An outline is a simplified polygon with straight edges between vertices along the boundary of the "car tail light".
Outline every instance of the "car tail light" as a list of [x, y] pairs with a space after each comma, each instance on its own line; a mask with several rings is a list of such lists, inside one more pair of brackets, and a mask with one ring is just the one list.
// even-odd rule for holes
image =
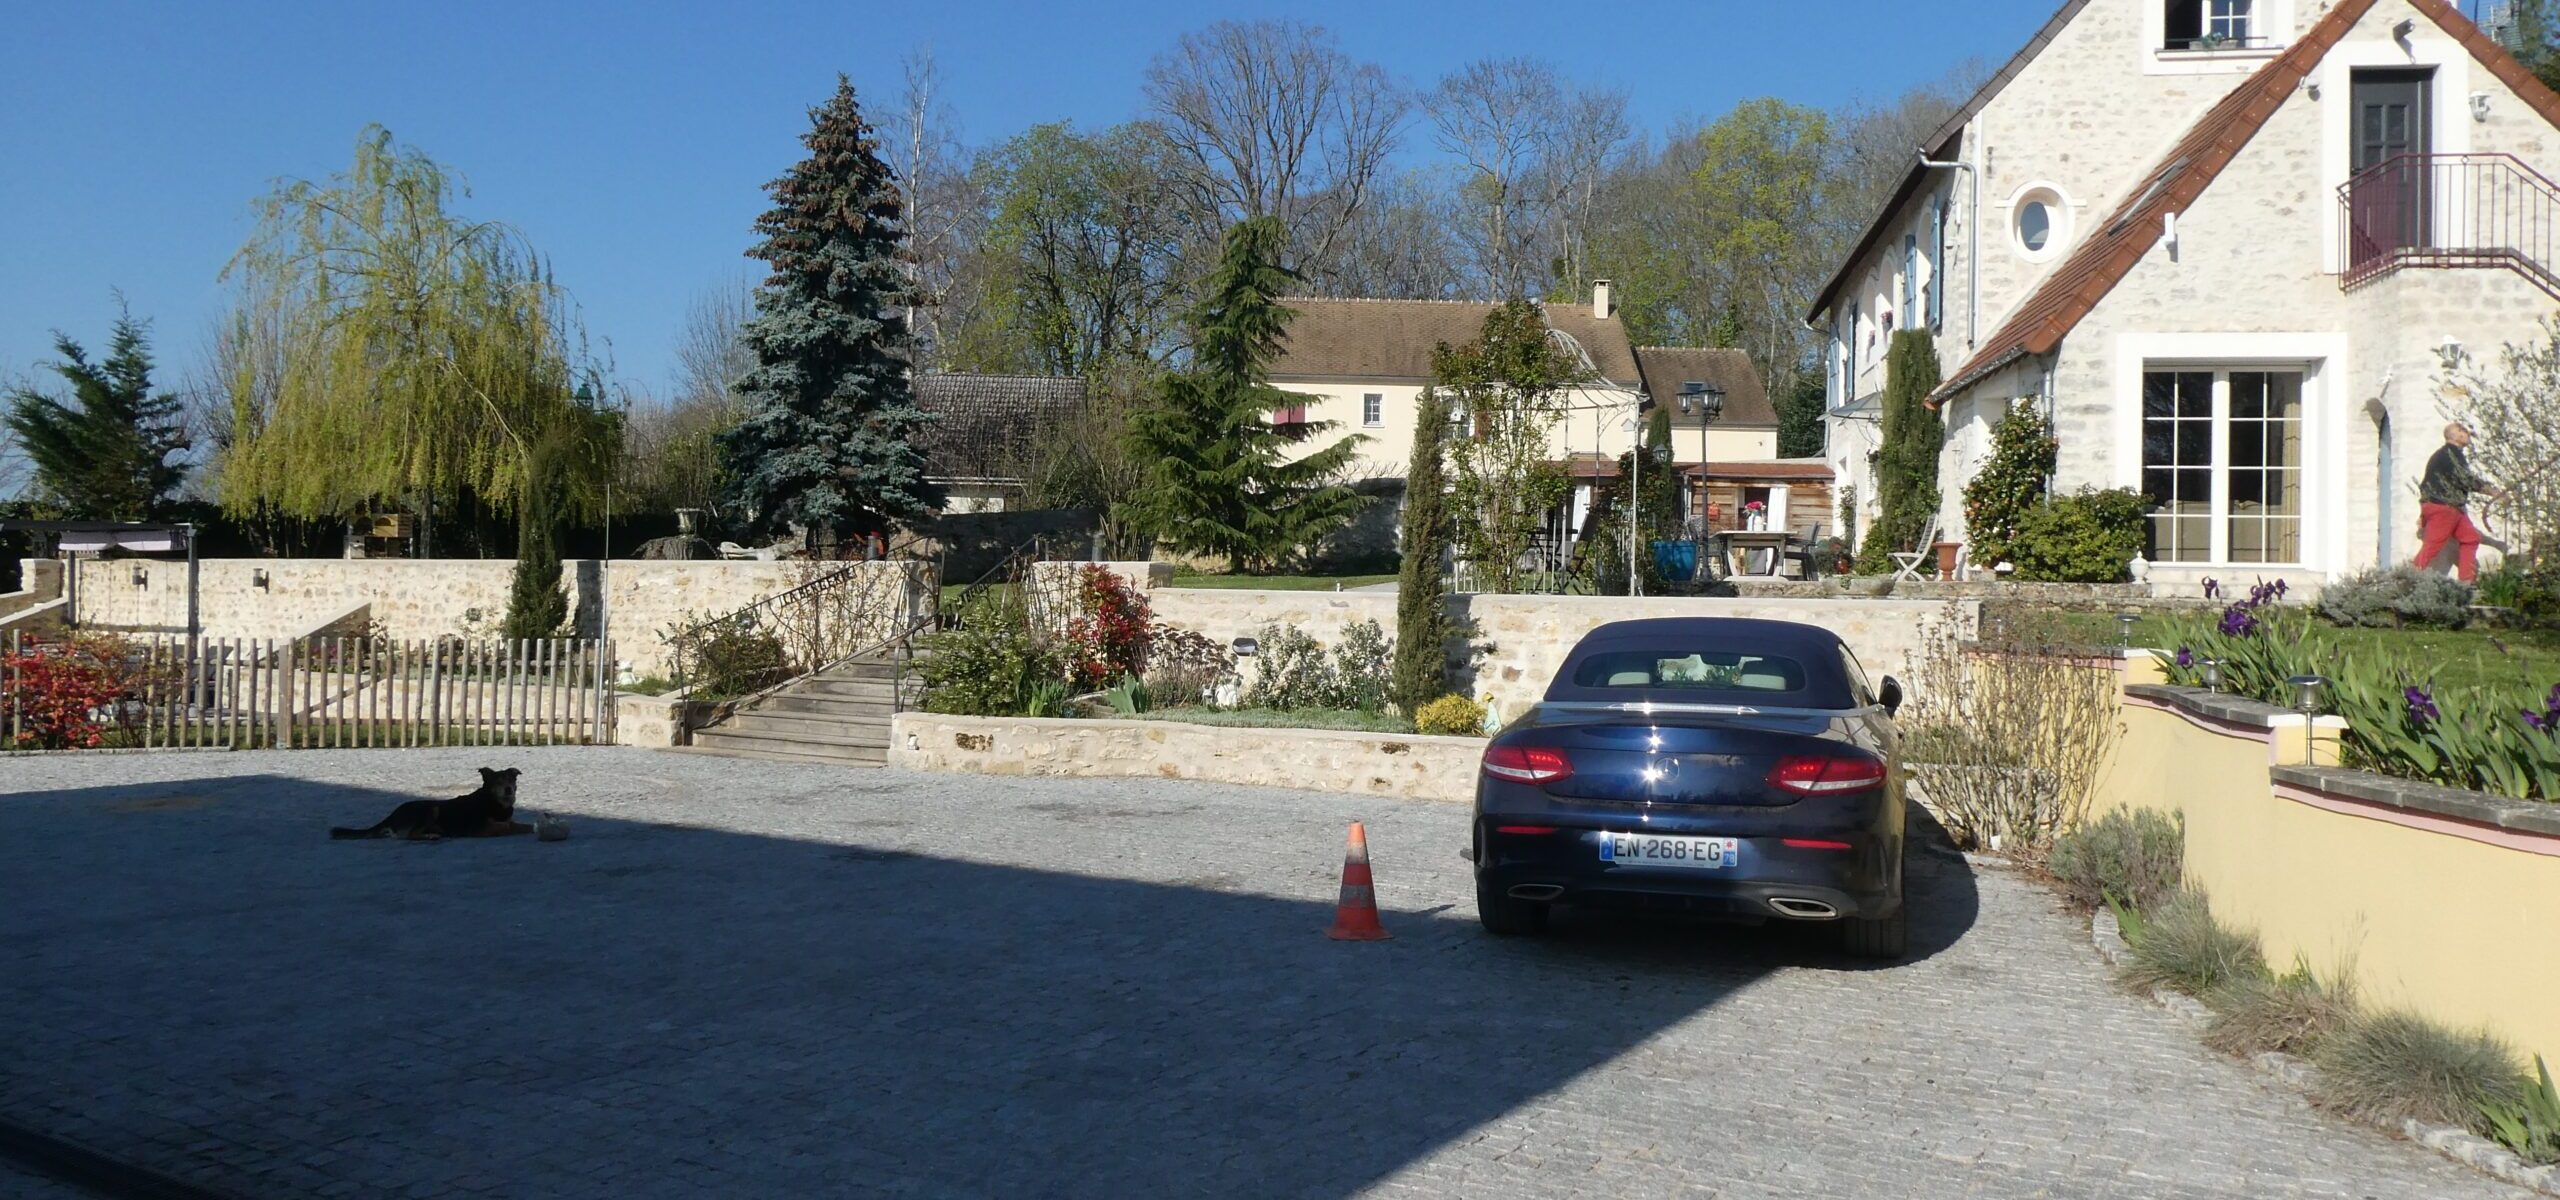
[[1526, 825], [1506, 825], [1496, 827], [1496, 833], [1507, 835], [1548, 835], [1556, 832], [1558, 827]]
[[1792, 848], [1840, 851], [1848, 851], [1854, 848], [1849, 842], [1827, 839], [1793, 838], [1783, 838], [1782, 842], [1784, 846]]
[[1483, 758], [1482, 767], [1484, 773], [1507, 781], [1542, 784], [1557, 782], [1572, 776], [1572, 764], [1563, 751], [1548, 747], [1496, 745], [1488, 748]]
[[1885, 781], [1885, 765], [1878, 760], [1862, 757], [1788, 756], [1780, 759], [1768, 776], [1768, 782], [1776, 788], [1801, 795], [1824, 795], [1871, 789]]

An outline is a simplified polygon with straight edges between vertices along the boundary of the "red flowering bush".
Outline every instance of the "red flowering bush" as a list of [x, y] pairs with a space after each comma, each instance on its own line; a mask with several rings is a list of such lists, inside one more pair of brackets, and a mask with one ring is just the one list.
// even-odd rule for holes
[[1062, 656], [1074, 684], [1087, 689], [1100, 688], [1118, 677], [1136, 675], [1143, 666], [1150, 630], [1150, 608], [1147, 602], [1125, 579], [1099, 564], [1087, 564], [1077, 582], [1076, 616], [1067, 622]]
[[98, 656], [74, 645], [47, 648], [31, 647], [15, 655], [0, 656], [0, 710], [14, 714], [17, 731], [12, 748], [50, 750], [92, 748], [100, 744], [104, 730], [95, 714], [124, 692], [116, 673]]

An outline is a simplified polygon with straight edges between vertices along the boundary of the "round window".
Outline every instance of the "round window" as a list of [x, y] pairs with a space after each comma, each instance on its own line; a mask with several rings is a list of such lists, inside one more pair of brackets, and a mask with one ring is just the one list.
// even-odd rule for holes
[[2017, 218], [2018, 234], [2021, 245], [2030, 253], [2042, 252], [2051, 240], [2053, 219], [2052, 210], [2044, 200], [2037, 199], [2028, 201], [2020, 206]]

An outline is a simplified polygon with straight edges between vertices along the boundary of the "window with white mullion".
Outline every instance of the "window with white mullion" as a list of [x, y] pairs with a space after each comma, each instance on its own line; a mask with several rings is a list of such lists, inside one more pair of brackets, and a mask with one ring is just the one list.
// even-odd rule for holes
[[2208, 7], [2205, 32], [2208, 39], [2238, 44], [2246, 42], [2251, 35], [2251, 23], [2253, 0], [2208, 0]]
[[2147, 557], [2159, 562], [2290, 564], [2302, 559], [2303, 373], [2297, 370], [2183, 368], [2146, 371], [2143, 377], [2143, 490], [2154, 504]]

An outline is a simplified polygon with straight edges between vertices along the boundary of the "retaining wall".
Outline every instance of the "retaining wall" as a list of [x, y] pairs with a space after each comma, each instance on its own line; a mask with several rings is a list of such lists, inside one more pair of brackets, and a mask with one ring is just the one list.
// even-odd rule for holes
[[[1463, 644], [1452, 643], [1453, 681], [1471, 696], [1492, 695], [1494, 708], [1505, 719], [1537, 701], [1575, 643], [1589, 631], [1611, 621], [1663, 617], [1732, 617], [1795, 621], [1831, 629], [1849, 645], [1871, 677], [1897, 675], [1908, 687], [1932, 636], [1971, 640], [1979, 631], [1980, 602], [1849, 598], [1642, 598], [1470, 594], [1449, 597], [1450, 614], [1469, 629]], [[1393, 636], [1398, 595], [1391, 592], [1257, 591], [1161, 588], [1146, 593], [1158, 621], [1202, 632], [1222, 642], [1258, 634], [1267, 623], [1295, 624], [1330, 646], [1344, 625], [1374, 619]]]
[[2332, 733], [2309, 739], [2300, 715], [2234, 698], [2160, 686], [2147, 658], [2127, 670], [2122, 740], [2098, 787], [2097, 809], [2148, 808], [2180, 815], [2186, 828], [2186, 873], [2227, 925], [2254, 932], [2277, 971], [2303, 960], [2323, 977], [2351, 969], [2368, 1005], [2410, 1009], [2458, 1028], [2487, 1028], [2529, 1053], [2560, 1061], [2560, 804], [2514, 801], [2338, 768]]
[[[419, 639], [471, 632], [492, 637], [506, 610], [514, 565], [512, 560], [424, 559], [208, 559], [199, 563], [199, 621], [207, 637], [294, 638], [363, 606], [393, 639]], [[576, 634], [610, 638], [621, 661], [642, 674], [664, 673], [668, 657], [661, 636], [689, 615], [715, 617], [781, 592], [839, 564], [817, 562], [570, 560], [563, 563], [563, 583], [571, 596]], [[72, 584], [78, 625], [169, 630], [184, 629], [188, 601], [184, 563], [157, 559], [89, 559], [77, 561]], [[886, 562], [856, 565], [884, 577], [865, 587], [932, 586], [930, 563]]]
[[1161, 778], [1329, 791], [1463, 803], [1471, 802], [1477, 768], [1485, 743], [1480, 739], [1297, 729], [1251, 729], [1160, 721], [959, 717], [904, 712], [893, 719], [889, 764], [895, 767], [1003, 775]]

